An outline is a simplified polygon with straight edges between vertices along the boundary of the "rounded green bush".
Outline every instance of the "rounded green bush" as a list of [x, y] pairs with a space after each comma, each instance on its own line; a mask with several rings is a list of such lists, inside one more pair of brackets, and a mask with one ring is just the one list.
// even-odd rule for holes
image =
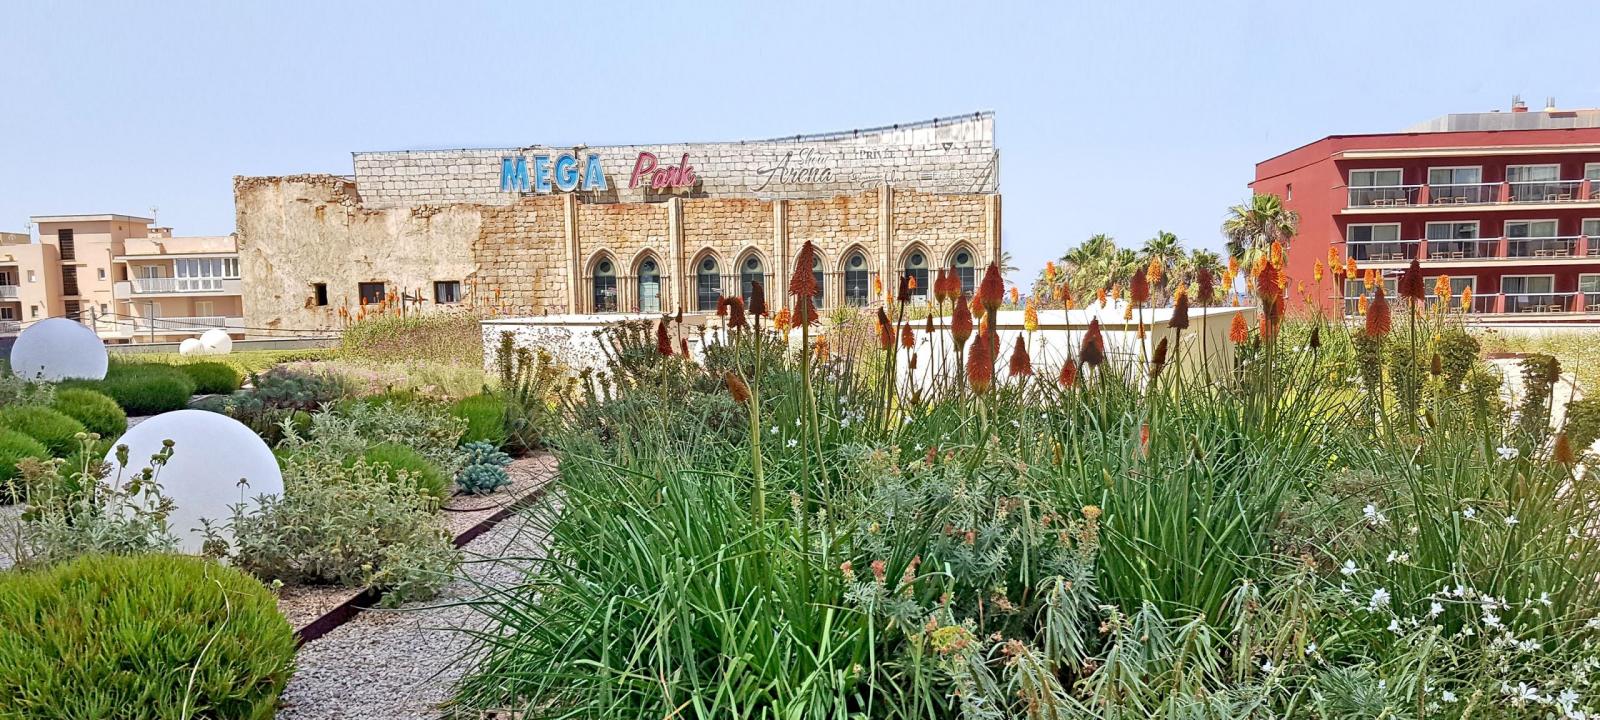
[[134, 556], [87, 556], [41, 571], [0, 574], [0, 717], [159, 719], [184, 717], [266, 720], [274, 716], [278, 697], [292, 673], [296, 638], [268, 589], [241, 571], [198, 558], [172, 555]]
[[114, 362], [109, 366], [105, 379], [96, 381], [70, 381], [62, 384], [63, 387], [78, 387], [92, 389], [111, 397], [130, 416], [152, 415], [185, 408], [195, 391], [196, 383], [188, 374], [174, 366], [155, 363], [132, 363]]
[[178, 366], [180, 370], [186, 374], [194, 381], [196, 394], [228, 394], [240, 389], [243, 377], [235, 368], [221, 362], [195, 362]]
[[53, 408], [81, 422], [87, 430], [100, 435], [102, 439], [115, 440], [127, 430], [127, 416], [121, 407], [110, 397], [102, 393], [84, 388], [66, 388], [58, 391], [52, 404]]
[[0, 425], [22, 432], [39, 441], [55, 456], [64, 457], [78, 450], [81, 444], [77, 435], [88, 431], [81, 422], [61, 412], [45, 406], [11, 406], [0, 409]]
[[50, 457], [48, 448], [37, 440], [26, 434], [10, 428], [0, 427], [0, 502], [14, 502], [22, 497], [22, 490], [13, 483], [20, 476], [16, 466], [18, 462], [25, 458], [44, 460]]
[[[405, 471], [424, 493], [442, 502], [449, 497], [451, 481], [438, 466], [412, 448], [392, 442], [386, 442], [369, 446], [359, 457], [369, 465], [376, 466], [387, 465], [390, 479], [397, 479], [398, 472]], [[356, 462], [353, 457], [347, 465]]]
[[509, 437], [509, 430], [507, 424], [508, 406], [505, 400], [493, 395], [477, 395], [460, 399], [451, 405], [450, 412], [453, 416], [467, 420], [467, 428], [459, 442], [464, 445], [474, 442], [485, 441], [492, 443], [497, 447], [503, 447]]

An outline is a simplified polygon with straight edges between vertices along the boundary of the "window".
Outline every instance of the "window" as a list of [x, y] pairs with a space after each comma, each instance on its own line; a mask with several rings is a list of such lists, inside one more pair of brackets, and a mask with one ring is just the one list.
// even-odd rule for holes
[[1578, 289], [1583, 295], [1584, 310], [1588, 312], [1595, 312], [1600, 311], [1600, 274], [1580, 274], [1578, 278]]
[[198, 317], [207, 317], [214, 316], [214, 301], [196, 301], [194, 304], [194, 314]]
[[1572, 199], [1572, 190], [1567, 183], [1560, 183], [1560, 165], [1519, 165], [1507, 166], [1506, 177], [1511, 186], [1511, 199], [1516, 202], [1546, 202]]
[[711, 257], [706, 257], [701, 261], [696, 270], [696, 307], [698, 311], [707, 312], [714, 311], [721, 296], [721, 285], [718, 265], [715, 259]]
[[820, 254], [815, 254], [813, 258], [812, 268], [814, 281], [817, 287], [813, 302], [815, 307], [820, 308], [824, 306], [825, 290], [825, 279], [822, 261]]
[[1351, 170], [1349, 184], [1352, 187], [1376, 187], [1397, 186], [1402, 184], [1402, 169], [1378, 169], [1376, 170]]
[[1437, 167], [1429, 169], [1428, 182], [1429, 186], [1446, 185], [1475, 184], [1482, 182], [1482, 169], [1478, 166], [1471, 167]]
[[363, 282], [358, 284], [358, 295], [360, 304], [365, 305], [382, 303], [386, 295], [385, 289], [386, 285], [384, 282]]
[[904, 273], [915, 280], [915, 288], [911, 292], [912, 300], [917, 301], [925, 300], [929, 291], [928, 257], [921, 251], [917, 250], [910, 253], [905, 260]]
[[34, 270], [29, 270], [27, 276], [28, 282], [33, 283], [37, 282], [37, 278]]
[[961, 292], [964, 297], [970, 297], [976, 290], [975, 258], [969, 249], [962, 248], [955, 253], [952, 264], [956, 274], [960, 281]]
[[1462, 222], [1435, 222], [1427, 223], [1425, 229], [1425, 237], [1428, 241], [1427, 253], [1429, 258], [1442, 259], [1461, 259], [1479, 256], [1477, 241], [1480, 226], [1475, 220]]
[[1582, 235], [1589, 237], [1592, 242], [1600, 242], [1600, 225], [1600, 219], [1584, 219], [1582, 222]]
[[30, 317], [35, 319], [39, 317], [40, 313], [39, 305], [30, 305]]
[[[1464, 290], [1471, 289], [1476, 293], [1476, 276], [1450, 276], [1451, 309], [1460, 309], [1460, 300]], [[1426, 297], [1427, 304], [1430, 308], [1437, 300], [1436, 290], [1437, 276], [1433, 277], [1425, 277]]]
[[660, 268], [655, 258], [647, 258], [640, 263], [637, 281], [637, 291], [639, 311], [646, 313], [659, 313], [661, 309], [661, 285]]
[[1585, 179], [1592, 181], [1600, 181], [1600, 163], [1592, 163], [1585, 163]]
[[1396, 224], [1370, 225], [1350, 225], [1347, 229], [1347, 243], [1391, 243], [1399, 241], [1400, 225]]
[[593, 312], [601, 313], [608, 312], [617, 312], [618, 305], [616, 267], [610, 258], [603, 258], [596, 263], [592, 281], [592, 306]]
[[60, 229], [57, 235], [60, 255], [60, 259], [65, 260], [75, 260], [75, 238], [73, 229]]
[[0, 270], [0, 286], [5, 286], [14, 285], [14, 279], [10, 270]]
[[1508, 276], [1501, 277], [1501, 290], [1503, 294], [1546, 294], [1554, 292], [1554, 275]]
[[239, 263], [238, 258], [222, 258], [222, 277], [233, 279], [240, 277], [239, 270]]
[[1506, 221], [1505, 226], [1505, 233], [1507, 238], [1551, 238], [1557, 236], [1557, 222], [1553, 220], [1537, 220], [1535, 221]]
[[[1345, 280], [1345, 297], [1350, 298], [1356, 298], [1364, 295], [1371, 296], [1373, 292], [1366, 290], [1364, 279], [1357, 278]], [[1398, 277], [1381, 278], [1386, 298], [1394, 298], [1396, 294]]]
[[[222, 280], [227, 274], [225, 258], [181, 258], [174, 261], [175, 276], [178, 280], [175, 286], [180, 291], [222, 290]], [[237, 261], [233, 260], [233, 277], [237, 277]]]
[[12, 321], [17, 320], [15, 309], [6, 305], [5, 307], [0, 307], [0, 320], [7, 320]]
[[763, 264], [761, 258], [754, 253], [745, 258], [740, 267], [740, 294], [746, 306], [749, 306], [754, 295], [754, 283], [761, 282], [765, 286], [764, 279]]
[[67, 266], [62, 268], [62, 295], [79, 295], [76, 267]]
[[1477, 221], [1467, 221], [1465, 222], [1431, 222], [1426, 224], [1426, 238], [1430, 240], [1455, 240], [1478, 239], [1479, 225]]
[[1506, 167], [1506, 176], [1507, 182], [1515, 183], [1522, 182], [1550, 182], [1559, 180], [1559, 165], [1551, 164], [1547, 165], [1512, 165]]
[[1292, 183], [1287, 183], [1285, 191], [1286, 196], [1285, 199], [1287, 201], [1293, 201], [1293, 187]]
[[80, 301], [74, 300], [68, 300], [64, 302], [64, 315], [66, 318], [76, 320], [80, 319], [81, 311]]
[[454, 304], [460, 302], [460, 281], [434, 281], [433, 286], [435, 303], [440, 304]]
[[859, 307], [867, 305], [870, 297], [870, 289], [869, 273], [865, 256], [860, 250], [852, 253], [846, 260], [844, 274], [844, 297], [846, 305]]
[[328, 306], [328, 291], [326, 283], [313, 283], [314, 299], [314, 305], [319, 307]]
[[100, 280], [107, 280], [107, 272], [105, 268], [97, 268], [97, 278]]
[[1566, 310], [1569, 298], [1563, 295], [1554, 295], [1554, 275], [1528, 275], [1526, 276], [1502, 276], [1501, 281], [1501, 290], [1503, 311], [1508, 313], [1539, 312], [1558, 312]]

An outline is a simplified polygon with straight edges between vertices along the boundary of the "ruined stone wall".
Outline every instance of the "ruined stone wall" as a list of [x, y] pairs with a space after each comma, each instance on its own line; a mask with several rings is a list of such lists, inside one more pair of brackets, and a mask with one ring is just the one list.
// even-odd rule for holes
[[[314, 329], [339, 327], [339, 308], [358, 309], [358, 282], [384, 282], [388, 296], [418, 292], [431, 303], [434, 280], [469, 281], [475, 268], [471, 244], [479, 234], [481, 215], [475, 206], [432, 207], [374, 210], [364, 207], [352, 181], [322, 174], [286, 177], [235, 178], [236, 221], [246, 327], [255, 328]], [[314, 284], [326, 283], [329, 305], [316, 306]]]
[[511, 206], [482, 208], [480, 231], [473, 239], [470, 256], [477, 268], [473, 293], [479, 304], [495, 313], [518, 315], [567, 311], [569, 279], [565, 213], [565, 201], [558, 196], [529, 197]]

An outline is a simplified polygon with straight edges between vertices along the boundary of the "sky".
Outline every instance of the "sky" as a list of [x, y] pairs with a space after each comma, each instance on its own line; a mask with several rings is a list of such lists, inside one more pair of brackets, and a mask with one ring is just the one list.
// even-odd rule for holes
[[1091, 234], [1108, 233], [1126, 247], [1167, 229], [1193, 247], [1221, 248], [1219, 226], [1229, 206], [1247, 199], [1254, 163], [1327, 135], [1395, 131], [1444, 113], [1507, 109], [1515, 93], [1537, 110], [1550, 95], [1563, 107], [1600, 107], [1600, 54], [1592, 43], [1600, 24], [1600, 2], [1566, 2], [1327, 3], [1239, 0], [1128, 3], [880, 2], [416, 2], [5, 3], [0, 9], [0, 91], [0, 231], [22, 231], [32, 215], [91, 213], [157, 214], [178, 235], [221, 235], [234, 230], [232, 176], [351, 172], [352, 151], [737, 140], [875, 126], [985, 110], [995, 111], [1005, 246], [1014, 256], [1020, 281]]

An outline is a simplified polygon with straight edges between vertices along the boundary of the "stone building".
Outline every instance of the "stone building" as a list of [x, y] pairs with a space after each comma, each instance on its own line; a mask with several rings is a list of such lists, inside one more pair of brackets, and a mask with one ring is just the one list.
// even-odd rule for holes
[[757, 141], [636, 146], [566, 147], [354, 153], [354, 176], [235, 177], [238, 241], [248, 327], [298, 329], [333, 327], [364, 305], [405, 303], [409, 307], [472, 306], [497, 314], [711, 311], [718, 296], [748, 293], [753, 280], [762, 280], [771, 299], [784, 295], [792, 260], [805, 240], [817, 244], [822, 308], [873, 304], [875, 277], [889, 285], [904, 272], [914, 274], [925, 292], [937, 267], [954, 265], [968, 285], [1001, 252], [1000, 198], [992, 113], [978, 113], [887, 127]]

